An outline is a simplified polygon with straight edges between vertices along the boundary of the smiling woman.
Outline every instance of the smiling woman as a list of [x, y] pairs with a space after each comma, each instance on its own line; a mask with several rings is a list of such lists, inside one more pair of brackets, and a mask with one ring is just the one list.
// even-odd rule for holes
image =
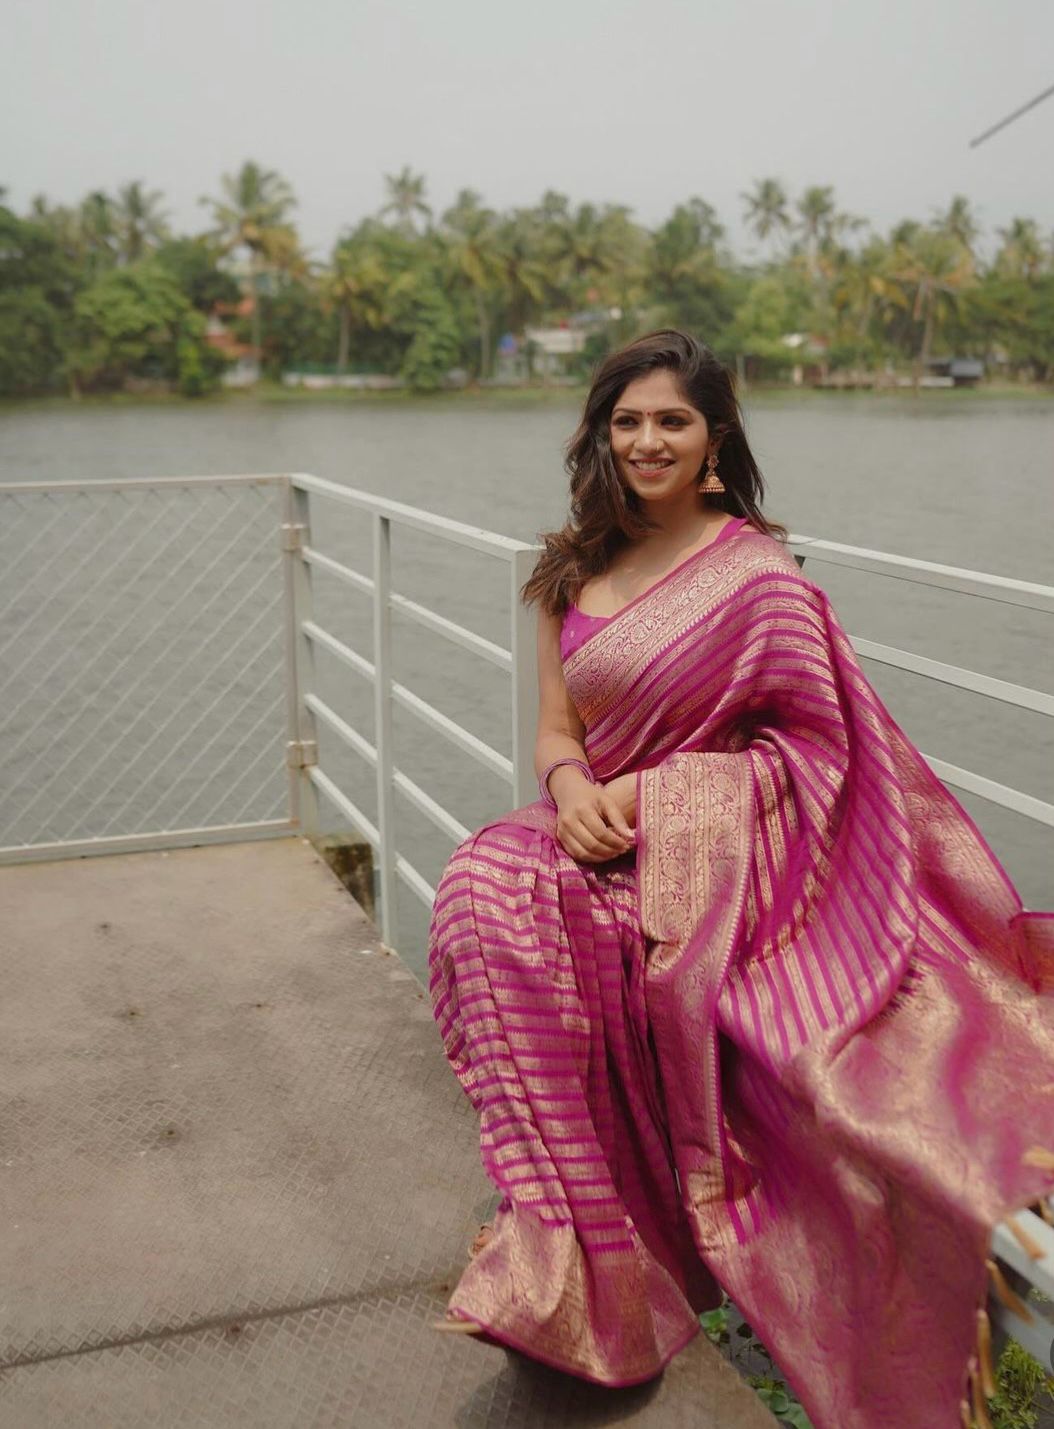
[[1028, 911], [991, 849], [871, 688], [825, 592], [805, 578], [761, 508], [762, 480], [745, 438], [730, 376], [706, 347], [668, 330], [640, 339], [601, 364], [570, 447], [571, 520], [549, 538], [524, 594], [539, 603], [539, 800], [481, 827], [455, 850], [437, 890], [429, 944], [431, 998], [447, 1057], [480, 1116], [481, 1158], [501, 1197], [492, 1228], [480, 1236], [439, 1327], [481, 1334], [592, 1381], [623, 1386], [653, 1377], [699, 1329], [698, 1315], [727, 1292], [785, 1371], [817, 1429], [928, 1429], [985, 1419], [987, 1255], [993, 1227], [1054, 1189], [1054, 913]]

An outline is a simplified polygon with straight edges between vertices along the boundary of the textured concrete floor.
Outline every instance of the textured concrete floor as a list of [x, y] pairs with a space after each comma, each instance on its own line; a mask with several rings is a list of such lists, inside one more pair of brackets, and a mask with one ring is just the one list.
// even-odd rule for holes
[[600, 1390], [469, 1338], [429, 1331], [464, 1260], [467, 1241], [494, 1201], [479, 1164], [474, 1115], [445, 1063], [425, 995], [307, 842], [292, 838], [274, 841], [0, 868], [0, 1426], [13, 1429], [253, 1425], [261, 1429], [320, 1429], [324, 1426], [529, 1426], [615, 1423], [747, 1429], [774, 1424], [751, 1392], [700, 1336], [655, 1383], [627, 1391]]

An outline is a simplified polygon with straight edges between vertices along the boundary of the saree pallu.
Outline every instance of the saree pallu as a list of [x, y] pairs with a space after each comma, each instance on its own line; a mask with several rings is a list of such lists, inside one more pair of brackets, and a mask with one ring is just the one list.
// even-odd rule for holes
[[1051, 1193], [1054, 1173], [1054, 913], [1029, 912], [973, 822], [894, 721], [866, 679], [829, 600], [771, 536], [747, 530], [697, 553], [613, 618], [564, 661], [565, 682], [585, 725], [587, 758], [599, 781], [637, 772], [637, 850], [605, 865], [578, 865], [556, 842], [553, 812], [537, 802], [475, 832], [452, 856], [438, 890], [429, 943], [431, 1001], [449, 1061], [480, 1116], [482, 1163], [501, 1196], [491, 1239], [465, 1269], [449, 1306], [495, 1339], [584, 1378], [619, 1386], [654, 1376], [699, 1328], [697, 1315], [725, 1290], [769, 1348], [818, 1429], [952, 1429], [976, 1379], [977, 1311], [985, 1306], [990, 1232], [1006, 1215]]

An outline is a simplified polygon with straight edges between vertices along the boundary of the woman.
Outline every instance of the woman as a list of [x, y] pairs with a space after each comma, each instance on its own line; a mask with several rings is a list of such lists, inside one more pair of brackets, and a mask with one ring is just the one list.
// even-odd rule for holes
[[992, 1226], [1054, 1186], [1054, 914], [1023, 911], [1019, 896], [971, 820], [892, 719], [866, 679], [826, 595], [801, 574], [780, 528], [761, 515], [762, 479], [747, 443], [730, 376], [707, 348], [674, 330], [634, 341], [599, 367], [568, 454], [572, 519], [547, 541], [524, 597], [539, 604], [540, 709], [536, 758], [543, 799], [477, 831], [454, 852], [437, 893], [429, 947], [432, 1002], [450, 1063], [481, 1117], [481, 1158], [502, 1199], [449, 1303], [447, 1327], [476, 1332], [603, 1385], [628, 1385], [653, 1376], [698, 1330], [698, 1314], [727, 1292], [780, 1363], [818, 1429], [933, 1429], [984, 1418], [987, 1257]]

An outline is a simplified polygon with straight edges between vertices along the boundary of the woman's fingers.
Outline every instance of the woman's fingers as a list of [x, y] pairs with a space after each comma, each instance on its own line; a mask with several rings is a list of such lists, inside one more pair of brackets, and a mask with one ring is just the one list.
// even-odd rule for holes
[[602, 806], [604, 815], [613, 830], [627, 842], [633, 842], [636, 837], [617, 801], [613, 796], [605, 792], [602, 796]]
[[578, 862], [593, 863], [608, 861], [614, 856], [611, 850], [590, 839], [585, 832], [579, 834], [567, 828], [559, 828], [557, 832], [558, 839], [568, 854]]
[[[571, 858], [578, 862], [590, 863], [599, 861], [594, 854], [590, 853], [574, 836], [565, 831], [558, 836], [561, 845]], [[604, 858], [609, 857], [605, 853]]]
[[615, 854], [624, 852], [625, 842], [619, 834], [605, 822], [599, 808], [582, 810], [581, 821], [584, 827], [582, 831], [575, 830], [581, 839], [588, 835], [598, 842], [601, 847], [609, 849]]

